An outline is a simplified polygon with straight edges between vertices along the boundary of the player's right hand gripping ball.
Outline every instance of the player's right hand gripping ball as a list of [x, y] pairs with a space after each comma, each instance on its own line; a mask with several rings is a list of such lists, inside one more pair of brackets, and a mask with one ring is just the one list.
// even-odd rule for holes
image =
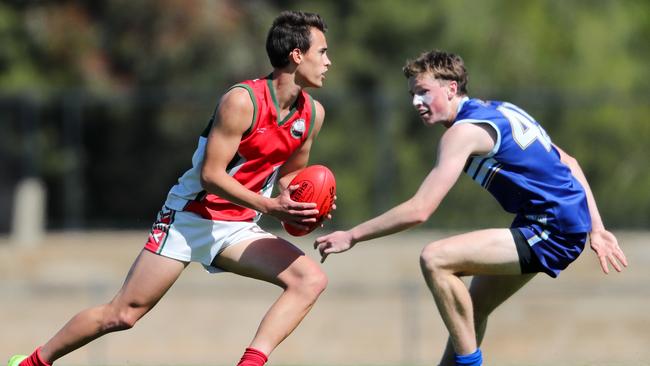
[[290, 185], [299, 185], [299, 188], [292, 192], [291, 199], [298, 202], [313, 202], [317, 204], [317, 208], [319, 212], [316, 223], [310, 224], [308, 230], [302, 230], [283, 222], [284, 229], [290, 234], [294, 236], [303, 236], [315, 230], [327, 216], [331, 211], [336, 193], [336, 184], [334, 176], [330, 169], [322, 165], [312, 165], [305, 168], [298, 173], [291, 182]]

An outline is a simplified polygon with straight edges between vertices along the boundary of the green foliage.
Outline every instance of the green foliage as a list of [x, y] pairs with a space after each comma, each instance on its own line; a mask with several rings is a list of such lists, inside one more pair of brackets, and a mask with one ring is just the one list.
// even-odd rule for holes
[[[125, 220], [116, 224], [131, 225], [147, 212], [155, 212], [173, 180], [188, 167], [196, 139], [224, 90], [238, 81], [267, 74], [270, 70], [263, 45], [271, 20], [284, 8], [320, 12], [328, 24], [328, 51], [333, 62], [323, 89], [312, 92], [327, 108], [326, 123], [312, 152], [312, 162], [328, 164], [337, 176], [339, 191], [335, 225], [345, 227], [374, 215], [411, 196], [434, 163], [440, 128], [426, 129], [412, 110], [401, 70], [405, 60], [435, 47], [462, 54], [470, 74], [470, 94], [475, 97], [508, 100], [530, 111], [546, 128], [555, 142], [577, 158], [591, 183], [607, 225], [619, 228], [647, 228], [650, 217], [650, 173], [646, 159], [650, 155], [649, 76], [650, 3], [644, 0], [572, 2], [540, 0], [517, 2], [502, 0], [477, 1], [461, 0], [422, 1], [416, 0], [296, 1], [116, 1], [104, 2], [31, 2], [0, 5], [0, 92], [6, 96], [37, 96], [40, 119], [40, 171], [49, 177], [51, 194], [57, 195], [70, 172], [83, 172], [86, 212], [97, 220], [118, 216]], [[488, 194], [463, 176], [427, 226], [453, 228], [509, 225], [510, 221]], [[69, 104], [75, 101], [82, 112], [82, 155], [72, 153], [61, 134]], [[133, 187], [134, 199], [146, 200], [142, 212], [129, 216], [131, 201], [118, 205], [126, 185]], [[2, 149], [10, 156], [20, 155], [22, 147], [10, 142]], [[66, 201], [53, 201], [50, 215], [61, 215]], [[107, 208], [105, 217], [96, 217], [100, 204]], [[59, 124], [47, 121], [61, 117]]]

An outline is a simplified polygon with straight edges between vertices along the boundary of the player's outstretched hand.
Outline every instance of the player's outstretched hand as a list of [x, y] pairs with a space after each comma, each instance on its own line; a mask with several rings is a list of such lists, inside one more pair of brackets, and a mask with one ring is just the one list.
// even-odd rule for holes
[[594, 230], [589, 235], [591, 248], [596, 254], [599, 260], [601, 268], [605, 274], [609, 274], [609, 263], [618, 272], [622, 271], [623, 267], [627, 267], [627, 260], [625, 254], [619, 246], [617, 239], [612, 233], [604, 229]]
[[346, 251], [350, 249], [354, 244], [352, 239], [352, 235], [347, 231], [337, 231], [330, 234], [323, 236], [317, 238], [314, 243], [314, 249], [318, 250], [321, 256], [321, 264], [325, 261], [328, 255], [332, 253], [338, 253]]

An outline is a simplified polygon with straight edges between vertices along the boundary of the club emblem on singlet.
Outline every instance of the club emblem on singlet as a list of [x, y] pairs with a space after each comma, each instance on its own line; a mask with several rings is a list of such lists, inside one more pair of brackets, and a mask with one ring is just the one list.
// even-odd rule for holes
[[292, 124], [290, 131], [292, 137], [298, 139], [300, 139], [303, 135], [305, 131], [306, 126], [305, 125], [305, 120], [303, 119], [296, 119]]

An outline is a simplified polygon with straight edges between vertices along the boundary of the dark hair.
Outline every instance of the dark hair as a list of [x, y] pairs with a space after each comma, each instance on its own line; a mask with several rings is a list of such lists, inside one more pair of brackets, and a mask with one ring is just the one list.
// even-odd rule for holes
[[457, 55], [438, 50], [433, 50], [428, 52], [422, 53], [419, 57], [414, 60], [407, 60], [406, 64], [403, 68], [404, 75], [408, 78], [417, 76], [423, 73], [431, 73], [435, 79], [449, 80], [453, 80], [457, 82], [458, 86], [458, 94], [467, 95], [468, 74], [465, 68], [464, 63], [461, 57]]
[[267, 53], [272, 66], [276, 68], [283, 68], [289, 64], [288, 56], [291, 51], [297, 48], [304, 52], [308, 50], [311, 44], [310, 40], [312, 27], [316, 28], [325, 33], [327, 29], [326, 24], [318, 14], [299, 11], [284, 11], [275, 19], [267, 35], [266, 46]]

